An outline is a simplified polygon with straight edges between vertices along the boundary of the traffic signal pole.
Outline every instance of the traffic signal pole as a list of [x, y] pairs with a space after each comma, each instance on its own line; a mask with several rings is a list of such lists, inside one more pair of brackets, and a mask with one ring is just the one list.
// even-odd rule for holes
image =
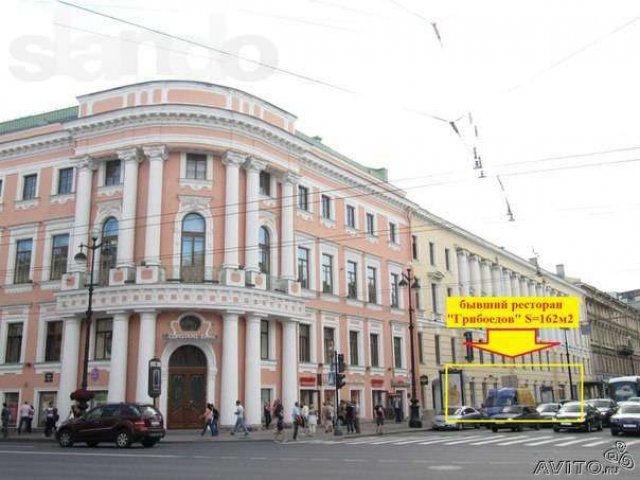
[[334, 353], [334, 374], [335, 396], [335, 413], [334, 432], [334, 436], [342, 436], [343, 434], [341, 429], [339, 420], [338, 416], [339, 410], [339, 393], [342, 386], [341, 384], [339, 355], [336, 350]]

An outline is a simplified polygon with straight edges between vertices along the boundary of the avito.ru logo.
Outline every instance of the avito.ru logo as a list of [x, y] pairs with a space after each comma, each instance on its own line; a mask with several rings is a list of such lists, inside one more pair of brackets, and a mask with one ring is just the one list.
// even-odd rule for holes
[[624, 470], [633, 470], [636, 466], [633, 458], [627, 451], [627, 447], [625, 443], [621, 441], [617, 441], [614, 446], [605, 451], [603, 455], [605, 461], [595, 460], [540, 460], [536, 465], [533, 472], [534, 475], [582, 475], [586, 474], [595, 475], [617, 475]]

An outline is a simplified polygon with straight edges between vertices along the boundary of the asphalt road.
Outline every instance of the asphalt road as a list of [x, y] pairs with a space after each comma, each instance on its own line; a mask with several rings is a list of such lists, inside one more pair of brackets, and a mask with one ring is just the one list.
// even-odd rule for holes
[[[608, 431], [588, 434], [555, 434], [547, 430], [535, 432], [493, 434], [487, 431], [445, 432], [429, 432], [419, 435], [396, 435], [342, 439], [337, 441], [304, 439], [299, 442], [280, 445], [272, 442], [238, 440], [228, 443], [161, 443], [151, 450], [138, 447], [122, 450], [109, 446], [90, 448], [82, 446], [64, 450], [52, 443], [32, 442], [0, 442], [0, 479], [94, 480], [127, 478], [162, 480], [205, 479], [244, 480], [277, 478], [282, 480], [341, 479], [357, 480], [392, 479], [473, 479], [524, 479], [537, 478], [533, 473], [539, 460], [557, 462], [541, 469], [538, 476], [562, 478], [596, 477], [590, 474], [569, 475], [561, 461], [577, 461], [571, 467], [574, 472], [589, 461], [612, 465], [603, 458], [604, 451], [612, 447], [617, 438], [631, 444], [626, 449], [637, 464], [640, 460], [640, 437], [611, 438]], [[640, 464], [633, 470], [621, 470], [614, 478], [638, 478]], [[558, 475], [551, 475], [552, 466], [565, 469]], [[535, 447], [526, 444], [541, 443]]]

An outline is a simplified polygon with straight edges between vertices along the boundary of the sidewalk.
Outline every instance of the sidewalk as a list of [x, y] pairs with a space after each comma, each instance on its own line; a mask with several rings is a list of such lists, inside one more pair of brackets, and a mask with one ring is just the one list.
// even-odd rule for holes
[[[273, 441], [275, 431], [262, 429], [253, 431], [247, 436], [242, 433], [230, 436], [230, 429], [221, 429], [219, 436], [212, 437], [209, 432], [202, 437], [199, 430], [169, 430], [161, 443], [187, 443], [210, 442], [240, 442]], [[298, 435], [298, 440], [305, 440], [314, 439], [325, 440], [345, 438], [356, 438], [376, 435], [374, 423], [361, 423], [361, 434], [348, 434], [343, 426], [343, 436], [336, 437], [333, 433], [324, 433], [324, 429], [319, 427], [314, 437], [309, 436], [301, 429]], [[35, 430], [30, 434], [25, 433], [18, 435], [14, 429], [6, 440], [0, 437], [0, 445], [4, 442], [55, 442], [54, 436], [46, 438], [42, 430]], [[384, 435], [390, 435], [406, 433], [424, 433], [428, 428], [417, 429], [408, 427], [408, 421], [401, 423], [389, 423], [384, 425]], [[291, 441], [292, 428], [285, 429], [287, 440]]]

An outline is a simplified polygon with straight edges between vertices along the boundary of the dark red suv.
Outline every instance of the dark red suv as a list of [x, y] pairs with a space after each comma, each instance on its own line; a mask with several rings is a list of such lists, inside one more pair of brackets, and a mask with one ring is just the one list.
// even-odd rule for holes
[[140, 442], [145, 448], [153, 447], [165, 434], [162, 415], [151, 405], [128, 403], [117, 403], [100, 405], [88, 411], [81, 417], [67, 420], [61, 424], [56, 433], [57, 439], [61, 447], [70, 447], [77, 442], [85, 442], [89, 447], [94, 447], [103, 442], [114, 442], [118, 448], [127, 448], [133, 443]]

